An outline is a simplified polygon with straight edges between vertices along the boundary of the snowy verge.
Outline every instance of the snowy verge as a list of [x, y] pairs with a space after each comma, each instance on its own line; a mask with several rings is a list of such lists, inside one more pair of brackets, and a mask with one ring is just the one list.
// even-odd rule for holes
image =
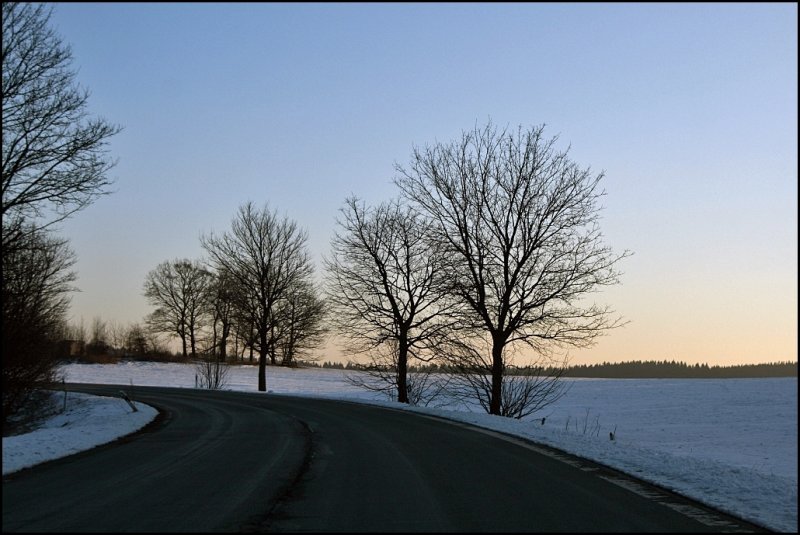
[[135, 413], [124, 399], [69, 392], [66, 401], [66, 410], [43, 422], [42, 426], [29, 433], [3, 438], [3, 476], [40, 463], [68, 456], [115, 440], [123, 436], [136, 432], [155, 419], [158, 413], [156, 409], [143, 403], [133, 402], [138, 409]]

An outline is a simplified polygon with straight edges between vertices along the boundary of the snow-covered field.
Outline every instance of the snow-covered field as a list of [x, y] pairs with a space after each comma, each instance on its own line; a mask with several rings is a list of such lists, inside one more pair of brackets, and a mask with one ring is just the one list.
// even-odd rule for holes
[[[539, 413], [521, 421], [487, 415], [482, 410], [463, 406], [427, 407], [408, 407], [388, 401], [376, 393], [356, 388], [345, 379], [346, 371], [327, 369], [267, 368], [267, 390], [273, 393], [336, 398], [378, 403], [446, 417], [519, 436], [606, 464], [777, 531], [797, 532], [797, 386], [797, 378], [686, 380], [662, 379], [571, 379], [568, 394]], [[99, 444], [144, 426], [156, 413], [144, 405], [135, 414], [123, 401], [70, 393], [66, 411], [45, 428], [29, 434], [3, 439], [3, 474]], [[108, 383], [129, 386], [145, 385], [195, 388], [195, 370], [192, 365], [129, 362], [115, 365], [70, 364], [63, 367], [67, 382]], [[224, 389], [257, 392], [257, 367], [232, 367]], [[609, 431], [615, 431], [615, 441], [609, 439]]]

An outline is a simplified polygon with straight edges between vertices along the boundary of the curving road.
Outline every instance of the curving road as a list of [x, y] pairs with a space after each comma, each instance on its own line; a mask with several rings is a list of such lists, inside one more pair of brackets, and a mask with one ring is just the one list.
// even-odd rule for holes
[[[163, 414], [142, 432], [115, 443], [6, 476], [3, 483], [3, 531], [143, 532], [276, 531], [407, 531], [640, 532], [763, 531], [756, 527], [718, 513], [589, 462], [500, 434], [409, 412], [340, 401], [238, 392], [222, 392], [137, 386], [135, 399], [159, 408]], [[71, 390], [116, 396], [120, 386], [72, 385]]]

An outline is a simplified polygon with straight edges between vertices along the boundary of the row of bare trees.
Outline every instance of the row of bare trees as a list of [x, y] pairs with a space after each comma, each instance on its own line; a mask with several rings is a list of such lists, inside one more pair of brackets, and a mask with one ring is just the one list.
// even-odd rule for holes
[[[259, 353], [259, 390], [266, 390], [265, 365], [281, 357], [290, 364], [297, 350], [318, 347], [328, 329], [340, 337], [349, 353], [367, 356], [363, 368], [378, 382], [362, 381], [362, 386], [391, 392], [399, 402], [418, 403], [430, 392], [445, 391], [459, 398], [477, 401], [488, 413], [520, 418], [540, 409], [564, 394], [562, 375], [567, 364], [566, 349], [591, 345], [598, 336], [624, 323], [609, 307], [596, 305], [587, 298], [600, 288], [618, 283], [617, 263], [631, 253], [614, 254], [603, 241], [599, 223], [602, 174], [580, 167], [555, 146], [557, 139], [544, 137], [544, 126], [499, 130], [491, 124], [462, 133], [461, 140], [414, 149], [409, 167], [397, 166], [396, 184], [402, 195], [372, 208], [356, 197], [346, 198], [325, 266], [324, 300], [319, 298], [306, 248], [307, 236], [294, 221], [248, 202], [241, 207], [228, 232], [203, 236], [200, 241], [210, 258], [205, 264], [183, 260], [163, 263], [148, 275], [144, 293], [156, 308], [148, 320], [151, 327], [180, 337], [185, 355], [195, 356], [198, 328], [210, 329], [214, 349], [223, 348], [232, 329]], [[443, 362], [445, 379], [408, 372], [410, 362]]]
[[[490, 123], [463, 133], [460, 140], [414, 149], [409, 167], [397, 166], [395, 182], [401, 193], [400, 199], [371, 208], [353, 197], [346, 200], [326, 264], [328, 298], [338, 333], [345, 338], [350, 353], [367, 353], [372, 361], [364, 368], [396, 389], [396, 400], [408, 403], [410, 393], [419, 393], [407, 371], [409, 359], [444, 362], [453, 372], [448, 378], [448, 391], [479, 402], [489, 413], [520, 418], [535, 411], [564, 393], [559, 372], [544, 374], [543, 370], [553, 368], [553, 359], [563, 359], [562, 372], [568, 360], [558, 350], [592, 345], [597, 336], [624, 323], [607, 307], [588, 302], [588, 296], [600, 288], [618, 283], [617, 263], [631, 253], [614, 254], [603, 242], [598, 223], [601, 174], [578, 166], [554, 146], [557, 139], [544, 137], [544, 127], [499, 130]], [[515, 353], [531, 371], [511, 377]]]
[[82, 318], [76, 322], [64, 323], [58, 335], [63, 344], [59, 352], [59, 357], [63, 359], [86, 359], [93, 362], [110, 362], [116, 357], [128, 357], [138, 359], [161, 359], [172, 360], [173, 354], [163, 340], [159, 332], [152, 329], [145, 323], [138, 322], [122, 323], [104, 320], [99, 316], [95, 316], [87, 326]]
[[[280, 358], [288, 364], [299, 354], [322, 343], [327, 325], [334, 326], [353, 353], [366, 353], [382, 379], [390, 383], [400, 401], [413, 401], [423, 389], [408, 373], [409, 362], [438, 360], [453, 367], [457, 390], [476, 397], [489, 413], [519, 417], [541, 406], [542, 393], [558, 394], [557, 377], [533, 374], [522, 380], [507, 373], [524, 350], [535, 359], [551, 359], [562, 349], [590, 346], [597, 336], [622, 324], [610, 309], [588, 301], [594, 291], [618, 283], [617, 263], [630, 253], [615, 254], [603, 242], [598, 222], [602, 175], [580, 167], [543, 134], [543, 127], [498, 131], [491, 123], [463, 133], [460, 140], [414, 149], [408, 167], [396, 166], [399, 199], [370, 208], [356, 198], [346, 199], [326, 267], [325, 300], [320, 297], [307, 251], [307, 235], [294, 221], [248, 203], [241, 207], [227, 232], [201, 237], [209, 261], [178, 260], [161, 264], [146, 277], [145, 294], [156, 308], [147, 320], [150, 329], [174, 334], [181, 339], [183, 354], [211, 353], [224, 361], [231, 333], [259, 354], [259, 390], [266, 390], [265, 365]], [[76, 85], [70, 50], [48, 26], [49, 10], [44, 5], [3, 2], [2, 88], [2, 376], [4, 421], [22, 406], [33, 390], [53, 382], [55, 371], [54, 348], [67, 308], [75, 258], [66, 241], [54, 235], [55, 225], [106, 193], [113, 161], [107, 157], [106, 144], [121, 128], [87, 114], [88, 92]]]

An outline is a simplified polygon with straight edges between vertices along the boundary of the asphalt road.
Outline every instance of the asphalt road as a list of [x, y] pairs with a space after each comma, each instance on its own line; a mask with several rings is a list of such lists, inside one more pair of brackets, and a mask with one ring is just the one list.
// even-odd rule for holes
[[[3, 531], [142, 532], [275, 531], [408, 532], [423, 531], [546, 532], [686, 532], [755, 531], [759, 529], [594, 464], [514, 438], [410, 412], [338, 401], [238, 392], [221, 392], [136, 386], [135, 399], [163, 410], [162, 415], [142, 432], [120, 441], [3, 477]], [[70, 385], [75, 390], [116, 395], [120, 386]]]

